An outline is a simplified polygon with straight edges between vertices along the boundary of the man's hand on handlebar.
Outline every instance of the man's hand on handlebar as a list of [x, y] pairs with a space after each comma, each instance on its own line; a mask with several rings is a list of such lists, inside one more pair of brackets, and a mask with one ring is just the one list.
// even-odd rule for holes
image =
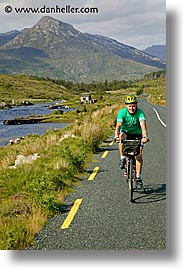
[[149, 138], [146, 136], [147, 137], [142, 137], [141, 142], [144, 144], [148, 142], [149, 142]]
[[117, 136], [115, 138], [114, 136], [114, 140], [116, 143], [120, 143], [121, 139], [121, 137]]

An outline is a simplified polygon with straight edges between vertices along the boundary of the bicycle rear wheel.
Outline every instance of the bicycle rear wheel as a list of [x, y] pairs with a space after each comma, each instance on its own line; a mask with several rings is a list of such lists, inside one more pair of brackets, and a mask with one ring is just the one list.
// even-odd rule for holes
[[133, 202], [133, 189], [134, 191], [133, 184], [133, 159], [130, 159], [129, 162], [129, 176], [128, 180], [129, 188], [129, 196], [130, 202]]

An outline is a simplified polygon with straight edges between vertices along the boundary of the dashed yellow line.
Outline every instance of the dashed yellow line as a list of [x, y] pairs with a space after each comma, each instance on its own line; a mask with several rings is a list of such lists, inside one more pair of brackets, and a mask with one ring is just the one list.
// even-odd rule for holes
[[109, 151], [105, 151], [102, 156], [101, 158], [105, 158], [107, 155]]
[[67, 217], [63, 223], [61, 227], [61, 229], [67, 229], [70, 225], [76, 213], [77, 212], [80, 205], [82, 201], [82, 199], [77, 199], [74, 203], [74, 204], [69, 212]]
[[97, 173], [99, 169], [99, 167], [95, 167], [92, 173], [89, 177], [88, 179], [89, 181], [93, 180]]
[[[69, 213], [65, 220], [61, 226], [61, 229], [65, 229], [69, 228], [70, 225], [73, 219], [77, 212], [82, 201], [82, 199], [77, 199], [74, 203], [74, 204], [69, 212]], [[93, 170], [92, 174], [89, 176], [88, 180], [91, 181], [95, 178], [96, 175], [99, 170], [99, 167], [95, 167]], [[107, 155], [109, 151], [105, 151], [102, 156], [101, 158], [105, 158]], [[112, 146], [113, 145], [113, 141], [109, 143], [109, 146]]]

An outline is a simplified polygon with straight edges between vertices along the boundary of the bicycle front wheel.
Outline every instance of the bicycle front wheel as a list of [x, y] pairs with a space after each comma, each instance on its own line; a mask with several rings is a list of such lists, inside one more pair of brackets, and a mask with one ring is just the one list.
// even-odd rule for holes
[[130, 202], [133, 202], [133, 159], [130, 159], [129, 162], [129, 177], [128, 181], [129, 185], [129, 196]]

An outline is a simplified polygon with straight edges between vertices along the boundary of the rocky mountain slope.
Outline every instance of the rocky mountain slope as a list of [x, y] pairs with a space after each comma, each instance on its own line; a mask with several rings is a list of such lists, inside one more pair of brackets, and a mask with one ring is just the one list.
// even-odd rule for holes
[[23, 31], [14, 33], [13, 37], [9, 36], [9, 41], [2, 42], [2, 34], [0, 34], [0, 73], [6, 73], [10, 74], [14, 73], [31, 74], [48, 77], [57, 78], [63, 78], [67, 80], [88, 82], [89, 81], [115, 80], [123, 79], [127, 80], [141, 77], [150, 72], [165, 68], [165, 65], [157, 58], [149, 55], [135, 48], [123, 44], [115, 40], [106, 37], [84, 33], [77, 30], [71, 25], [67, 24], [48, 16], [44, 16], [32, 28], [21, 30]]

